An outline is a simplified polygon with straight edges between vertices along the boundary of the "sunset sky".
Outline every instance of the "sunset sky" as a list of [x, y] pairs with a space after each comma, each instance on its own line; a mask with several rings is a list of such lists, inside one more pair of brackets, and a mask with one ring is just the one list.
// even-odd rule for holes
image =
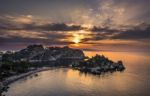
[[71, 47], [85, 50], [94, 51], [104, 50], [119, 51], [150, 51], [150, 0], [0, 0], [0, 50], [17, 50], [25, 47], [30, 44], [42, 44], [46, 46], [63, 46], [67, 45]]

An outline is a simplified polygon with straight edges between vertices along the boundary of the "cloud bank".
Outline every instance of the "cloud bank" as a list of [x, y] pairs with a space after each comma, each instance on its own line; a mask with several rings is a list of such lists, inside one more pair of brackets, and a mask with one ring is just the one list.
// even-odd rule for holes
[[[150, 10], [149, 6], [150, 0], [89, 0], [49, 0], [51, 1], [45, 0], [36, 0], [36, 2], [33, 0], [15, 0], [11, 1], [7, 0], [3, 0], [0, 4], [0, 40], [1, 50], [5, 50], [8, 46], [12, 46], [16, 48], [16, 49], [28, 44], [41, 43], [47, 45], [47, 46], [56, 45], [60, 46], [67, 45], [80, 48], [85, 49], [95, 50], [93, 46], [97, 46], [97, 48], [108, 49], [113, 49], [113, 46], [116, 46], [116, 49], [123, 47], [125, 50], [127, 46], [132, 46], [135, 48], [143, 49], [145, 48], [150, 49], [150, 43], [149, 45], [150, 37]], [[77, 47], [75, 43], [79, 43]]]

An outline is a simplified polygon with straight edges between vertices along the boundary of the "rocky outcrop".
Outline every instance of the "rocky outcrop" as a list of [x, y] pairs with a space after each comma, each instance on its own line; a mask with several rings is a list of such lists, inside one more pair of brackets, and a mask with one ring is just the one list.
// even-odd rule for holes
[[83, 61], [79, 63], [76, 63], [72, 64], [72, 67], [81, 71], [82, 72], [86, 72], [96, 74], [101, 74], [103, 72], [110, 72], [119, 71], [123, 71], [125, 68], [122, 62], [123, 61], [114, 62], [111, 60], [110, 60], [102, 55], [97, 55], [93, 57]]
[[84, 58], [84, 54], [83, 51], [82, 51], [78, 49], [73, 49], [66, 46], [61, 48], [62, 47], [47, 47], [45, 48], [41, 45], [29, 45], [28, 47], [22, 50], [12, 53], [7, 54], [7, 53], [3, 55], [2, 60], [5, 61], [9, 61], [18, 62], [22, 61], [35, 62], [53, 61], [55, 61], [59, 59], [66, 58], [75, 58], [82, 59]]

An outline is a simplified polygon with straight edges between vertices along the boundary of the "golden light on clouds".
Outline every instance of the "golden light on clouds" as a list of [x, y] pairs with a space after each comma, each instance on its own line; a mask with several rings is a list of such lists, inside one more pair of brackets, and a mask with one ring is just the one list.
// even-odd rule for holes
[[[90, 38], [92, 38], [92, 34], [91, 36], [92, 32], [91, 31], [81, 30], [77, 31], [74, 31], [64, 32], [63, 33], [65, 37], [66, 38], [59, 39], [59, 41], [64, 42], [69, 42], [71, 43], [67, 46], [78, 48], [83, 47], [83, 45], [85, 41], [85, 39]], [[62, 32], [58, 32], [61, 33], [62, 33]]]
[[44, 39], [48, 39], [44, 33], [42, 33], [34, 31], [33, 31], [19, 30], [19, 32], [15, 30], [12, 30], [5, 32], [7, 34], [3, 35], [3, 37], [7, 37], [8, 38], [12, 36], [13, 37], [14, 36], [15, 37], [28, 38], [33, 38]]
[[16, 18], [14, 18], [14, 21], [19, 23], [28, 24], [32, 23], [34, 18], [33, 17], [32, 15], [23, 15], [21, 16], [20, 16]]
[[81, 30], [77, 32], [72, 32], [71, 35], [72, 33], [72, 38], [70, 38], [70, 41], [75, 42], [73, 43], [78, 44], [82, 42], [83, 40], [84, 39], [89, 37], [90, 36], [91, 37], [89, 34], [92, 32]]
[[[129, 40], [118, 40], [120, 39], [113, 40], [105, 39], [107, 40], [102, 40], [94, 41], [95, 43], [100, 44], [128, 44], [139, 43], [137, 41]], [[93, 42], [93, 41], [92, 40], [92, 42]]]

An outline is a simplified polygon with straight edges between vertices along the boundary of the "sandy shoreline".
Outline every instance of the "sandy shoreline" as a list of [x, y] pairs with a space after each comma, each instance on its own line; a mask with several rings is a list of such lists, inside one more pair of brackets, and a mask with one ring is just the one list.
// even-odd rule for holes
[[34, 74], [38, 72], [44, 71], [52, 69], [53, 68], [47, 67], [43, 68], [39, 68], [35, 70], [27, 72], [28, 73], [23, 73], [19, 75], [15, 75], [7, 78], [2, 82], [0, 82], [0, 96], [1, 96], [2, 91], [3, 93], [3, 88], [8, 86], [10, 84], [18, 80], [26, 77], [30, 75]]
[[3, 82], [4, 85], [8, 85], [13, 82], [20, 79], [35, 73], [43, 71], [50, 70], [51, 68], [46, 67], [44, 68], [39, 68], [35, 70], [27, 72], [28, 73], [25, 73], [18, 75], [13, 76], [6, 78]]

